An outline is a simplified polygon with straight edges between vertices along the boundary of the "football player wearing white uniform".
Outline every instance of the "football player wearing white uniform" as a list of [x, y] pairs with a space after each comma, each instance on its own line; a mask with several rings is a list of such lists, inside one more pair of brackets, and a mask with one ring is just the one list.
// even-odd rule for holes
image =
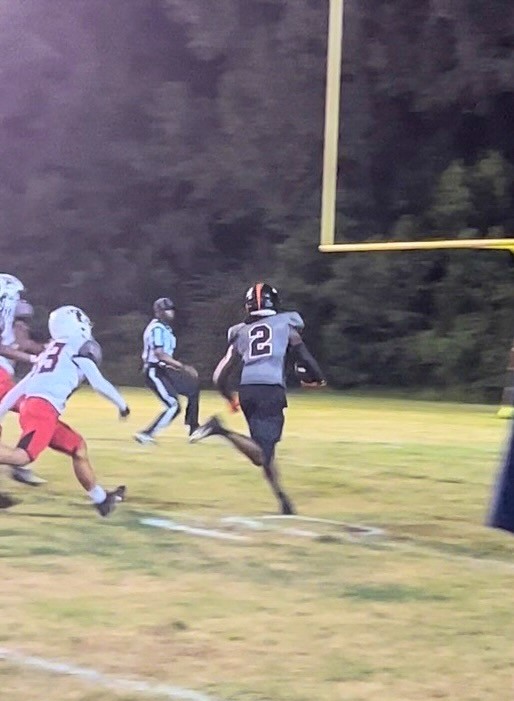
[[174, 356], [176, 345], [176, 338], [171, 325], [175, 314], [174, 304], [168, 297], [156, 299], [153, 305], [154, 317], [146, 327], [143, 336], [143, 350], [142, 355], [145, 383], [165, 405], [164, 410], [143, 430], [135, 434], [135, 440], [143, 444], [155, 442], [154, 436], [168, 426], [180, 412], [179, 395], [187, 396], [187, 404], [184, 421], [191, 434], [198, 427], [199, 403], [200, 390], [197, 371], [192, 367], [177, 360]]
[[49, 329], [52, 340], [39, 358], [31, 372], [12, 389], [6, 395], [0, 403], [0, 421], [11, 407], [22, 398], [19, 410], [19, 421], [22, 433], [16, 449], [0, 444], [0, 463], [23, 469], [37, 458], [44, 449], [50, 447], [71, 457], [76, 477], [81, 485], [88, 493], [99, 513], [106, 517], [114, 508], [117, 501], [123, 501], [125, 486], [107, 492], [98, 484], [88, 456], [86, 444], [83, 437], [59, 419], [71, 394], [86, 380], [98, 392], [107, 398], [118, 407], [121, 419], [130, 413], [126, 402], [113, 385], [104, 378], [97, 366], [101, 359], [101, 349], [91, 335], [92, 324], [84, 312], [75, 306], [64, 306], [53, 311], [49, 318]]
[[[294, 514], [294, 506], [282, 488], [275, 460], [275, 446], [281, 439], [284, 423], [284, 410], [287, 406], [285, 375], [286, 356], [292, 355], [309, 377], [309, 383], [301, 382], [304, 386], [321, 387], [326, 384], [320, 367], [306, 347], [300, 335], [305, 323], [297, 312], [280, 312], [277, 289], [266, 283], [256, 283], [246, 292], [245, 305], [247, 316], [244, 322], [230, 328], [228, 332], [228, 350], [215, 370], [213, 380], [222, 395], [228, 400], [232, 411], [237, 411], [240, 405], [250, 430], [250, 437], [225, 428], [215, 415], [189, 437], [191, 442], [196, 442], [212, 435], [222, 435], [254, 464], [262, 468], [284, 515]], [[230, 373], [236, 369], [240, 370], [239, 396], [232, 392], [230, 386]]]
[[[15, 385], [14, 372], [16, 362], [34, 363], [43, 348], [41, 345], [29, 340], [26, 333], [23, 333], [19, 323], [17, 325], [17, 319], [26, 316], [31, 308], [27, 301], [20, 299], [24, 287], [20, 280], [13, 275], [2, 273], [0, 277], [0, 400]], [[17, 405], [13, 405], [13, 410], [17, 411]]]

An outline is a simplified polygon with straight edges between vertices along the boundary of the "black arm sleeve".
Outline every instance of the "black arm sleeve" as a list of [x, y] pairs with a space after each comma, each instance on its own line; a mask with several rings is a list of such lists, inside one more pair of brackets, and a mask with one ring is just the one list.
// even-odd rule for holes
[[230, 400], [239, 383], [240, 376], [242, 368], [242, 359], [235, 349], [233, 345], [230, 345], [225, 355], [218, 364], [213, 375], [213, 381], [220, 393], [226, 398]]
[[293, 361], [297, 361], [303, 364], [307, 369], [315, 382], [320, 382], [324, 381], [323, 373], [318, 363], [307, 348], [304, 342], [302, 341], [289, 346], [289, 351]]

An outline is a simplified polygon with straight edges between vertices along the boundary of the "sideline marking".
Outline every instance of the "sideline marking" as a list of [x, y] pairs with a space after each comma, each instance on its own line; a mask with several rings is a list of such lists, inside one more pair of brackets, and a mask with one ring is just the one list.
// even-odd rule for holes
[[30, 667], [57, 674], [76, 677], [84, 681], [117, 691], [135, 692], [146, 695], [159, 696], [174, 700], [189, 701], [217, 701], [214, 697], [206, 695], [196, 691], [172, 685], [158, 683], [154, 684], [143, 680], [137, 680], [115, 677], [99, 672], [93, 669], [47, 659], [41, 657], [26, 655], [16, 651], [5, 648], [0, 648], [0, 659], [19, 666]]
[[248, 537], [243, 535], [228, 533], [214, 529], [193, 527], [178, 523], [168, 519], [156, 518], [144, 518], [139, 520], [141, 524], [172, 531], [182, 532], [203, 537], [235, 541], [249, 541]]

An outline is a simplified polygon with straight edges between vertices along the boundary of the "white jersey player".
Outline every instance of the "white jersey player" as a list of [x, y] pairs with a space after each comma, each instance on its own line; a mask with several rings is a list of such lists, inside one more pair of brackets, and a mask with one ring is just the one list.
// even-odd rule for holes
[[33, 342], [26, 344], [21, 347], [18, 341], [16, 329], [16, 319], [19, 315], [21, 310], [25, 310], [22, 315], [26, 313], [28, 303], [20, 298], [24, 288], [23, 284], [19, 279], [12, 275], [0, 272], [0, 400], [15, 384], [14, 375], [15, 363], [19, 361], [29, 363], [35, 362], [42, 346]]
[[30, 475], [26, 480], [22, 475], [23, 470], [30, 473], [26, 466], [35, 460], [44, 449], [50, 447], [71, 457], [77, 479], [90, 496], [100, 514], [105, 517], [114, 509], [116, 502], [123, 499], [125, 487], [108, 492], [98, 485], [87, 452], [87, 446], [82, 436], [60, 420], [60, 415], [64, 409], [68, 399], [84, 380], [118, 407], [121, 419], [130, 413], [126, 402], [113, 385], [104, 378], [97, 366], [101, 359], [101, 350], [91, 333], [92, 325], [86, 314], [79, 308], [72, 306], [64, 306], [53, 311], [49, 318], [49, 330], [52, 341], [40, 356], [30, 373], [12, 389], [7, 394], [0, 403], [0, 420], [22, 398], [19, 410], [19, 421], [22, 432], [17, 448], [13, 448], [0, 444], [0, 463], [13, 466], [16, 478], [31, 485]]

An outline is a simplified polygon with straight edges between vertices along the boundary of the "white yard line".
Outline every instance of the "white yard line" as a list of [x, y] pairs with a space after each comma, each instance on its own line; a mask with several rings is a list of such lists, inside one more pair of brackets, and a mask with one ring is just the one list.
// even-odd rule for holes
[[176, 701], [217, 701], [214, 697], [206, 695], [196, 691], [172, 685], [111, 676], [93, 669], [47, 659], [36, 656], [26, 655], [20, 652], [0, 647], [0, 659], [18, 666], [35, 668], [50, 673], [74, 677], [86, 682], [118, 692], [130, 692], [148, 696], [162, 697]]
[[192, 535], [217, 539], [235, 541], [247, 541], [250, 539], [246, 536], [224, 532], [216, 529], [202, 528], [190, 526], [172, 521], [173, 520], [158, 518], [144, 518], [139, 520], [141, 524], [177, 532], [183, 532]]
[[220, 523], [229, 526], [237, 527], [253, 533], [249, 535], [230, 533], [215, 529], [195, 527], [162, 518], [148, 518], [140, 519], [140, 523], [168, 530], [199, 536], [231, 541], [241, 541], [252, 542], [256, 533], [265, 529], [269, 534], [274, 532], [293, 536], [313, 539], [323, 535], [312, 530], [291, 527], [294, 523], [327, 524], [350, 529], [360, 529], [362, 532], [346, 532], [341, 540], [350, 543], [360, 543], [365, 545], [370, 537], [377, 537], [382, 538], [378, 542], [382, 548], [408, 553], [423, 552], [447, 561], [464, 563], [476, 567], [489, 567], [497, 571], [514, 573], [514, 564], [504, 560], [448, 552], [413, 541], [401, 543], [387, 537], [387, 532], [381, 528], [356, 524], [349, 524], [345, 522], [335, 520], [311, 517], [271, 515], [248, 517], [234, 515], [221, 518]]

